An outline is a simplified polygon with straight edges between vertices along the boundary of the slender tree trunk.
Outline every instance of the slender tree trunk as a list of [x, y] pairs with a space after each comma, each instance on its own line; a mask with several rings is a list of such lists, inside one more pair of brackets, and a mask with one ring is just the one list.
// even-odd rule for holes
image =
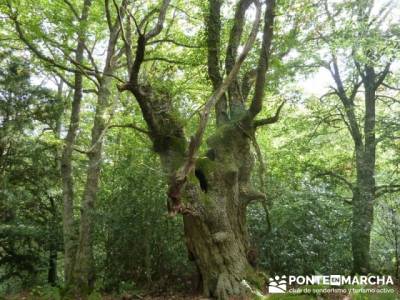
[[[57, 216], [58, 216], [57, 208], [54, 199], [51, 197], [49, 198], [51, 207], [52, 219], [50, 220], [51, 228], [50, 238], [49, 245], [49, 256], [48, 279], [48, 283], [54, 286], [57, 284], [57, 270], [58, 248], [57, 229], [58, 220]], [[59, 160], [56, 161], [59, 163]], [[61, 87], [62, 90], [62, 84]]]
[[[57, 284], [58, 277], [57, 276], [57, 266], [59, 243], [57, 236], [58, 234], [57, 228], [59, 220], [58, 219], [58, 209], [53, 197], [49, 197], [50, 205], [51, 209], [52, 217], [50, 224], [51, 228], [55, 231], [51, 231], [50, 237], [49, 252], [49, 260], [48, 279], [48, 283], [54, 286]], [[61, 138], [62, 114], [61, 111], [56, 120], [55, 133], [54, 131], [55, 136], [59, 139]], [[57, 148], [55, 154], [55, 163], [57, 167], [57, 170], [61, 171], [61, 163], [60, 159], [61, 153], [61, 149]], [[63, 82], [61, 79], [58, 83], [57, 90], [57, 97], [58, 101], [62, 101], [63, 93]]]
[[353, 210], [352, 241], [353, 263], [353, 273], [358, 274], [367, 274], [370, 270], [370, 239], [373, 220], [373, 211], [375, 183], [374, 176], [370, 173], [371, 166], [365, 158], [364, 158], [357, 162], [357, 181], [353, 199]]
[[[66, 137], [64, 141], [65, 143], [61, 158], [61, 172], [63, 203], [63, 227], [64, 249], [64, 277], [67, 285], [71, 282], [75, 259], [76, 249], [76, 232], [74, 222], [74, 214], [73, 210], [74, 196], [74, 188], [72, 170], [72, 154], [78, 129], [79, 129], [81, 99], [82, 101], [83, 78], [82, 74], [78, 69], [75, 73], [73, 102], [72, 103], [69, 128]], [[78, 37], [75, 60], [79, 64], [83, 62], [83, 58], [85, 38], [84, 28], [81, 28]], [[85, 23], [88, 17], [89, 9], [91, 4], [91, 0], [85, 0], [82, 10], [81, 20], [81, 25]]]
[[93, 232], [95, 212], [95, 203], [98, 190], [101, 167], [103, 139], [106, 127], [106, 111], [109, 106], [109, 98], [110, 94], [109, 90], [111, 83], [111, 77], [105, 75], [101, 80], [93, 126], [92, 128], [91, 147], [88, 153], [88, 164], [86, 182], [82, 201], [78, 248], [77, 248], [75, 269], [74, 272], [74, 280], [75, 288], [78, 293], [85, 293], [90, 292], [93, 288], [95, 277], [93, 255]]
[[376, 99], [375, 90], [375, 74], [373, 69], [367, 66], [366, 69], [366, 74], [363, 82], [365, 90], [364, 98], [365, 104], [364, 137], [364, 145], [356, 145], [356, 163], [357, 175], [356, 188], [353, 199], [353, 214], [352, 237], [353, 265], [353, 272], [359, 274], [367, 274], [370, 270], [370, 239], [373, 220], [373, 215], [375, 196], [375, 170], [376, 152], [375, 129], [375, 103]]
[[[65, 139], [65, 143], [61, 158], [61, 176], [62, 184], [63, 206], [63, 227], [64, 249], [64, 274], [65, 282], [69, 283], [71, 279], [71, 276], [74, 264], [76, 242], [76, 238], [74, 222], [74, 214], [73, 210], [74, 194], [72, 167], [72, 154], [79, 123], [80, 106], [82, 95], [82, 75], [77, 72], [75, 75], [75, 89], [73, 99], [70, 121], [70, 124], [67, 135]], [[81, 48], [82, 53], [83, 52], [83, 48]]]
[[103, 140], [106, 133], [108, 119], [112, 117], [112, 112], [107, 117], [107, 111], [110, 107], [110, 91], [112, 80], [112, 75], [116, 68], [117, 58], [114, 57], [117, 40], [120, 33], [120, 26], [125, 13], [125, 9], [128, 3], [128, 0], [123, 0], [119, 9], [118, 15], [119, 21], [115, 21], [113, 26], [109, 28], [109, 35], [105, 65], [101, 73], [96, 74], [99, 81], [99, 87], [97, 97], [96, 109], [91, 134], [91, 144], [90, 148], [87, 152], [88, 158], [88, 165], [86, 173], [86, 181], [81, 206], [81, 215], [78, 246], [76, 254], [76, 260], [73, 277], [74, 283], [74, 291], [76, 295], [84, 295], [89, 293], [93, 290], [95, 279], [95, 269], [93, 253], [93, 230], [95, 223], [95, 204], [99, 187], [99, 183], [102, 161], [102, 156]]

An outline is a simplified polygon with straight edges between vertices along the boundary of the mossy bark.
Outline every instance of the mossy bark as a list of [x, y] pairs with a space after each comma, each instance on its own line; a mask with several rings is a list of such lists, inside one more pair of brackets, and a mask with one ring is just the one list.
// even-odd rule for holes
[[[261, 13], [261, 6], [256, 2], [256, 16], [249, 36], [240, 54], [238, 52], [244, 26], [245, 14], [252, 1], [239, 1], [235, 11], [235, 19], [231, 32], [227, 49], [226, 78], [219, 68], [221, 27], [220, 29], [221, 1], [209, 1], [207, 21], [208, 74], [213, 86], [213, 92], [202, 109], [197, 129], [187, 144], [182, 123], [176, 117], [169, 92], [151, 88], [149, 82], [141, 83], [139, 79], [141, 66], [144, 61], [147, 41], [161, 32], [169, 1], [165, 0], [160, 9], [157, 26], [145, 34], [139, 36], [137, 40], [135, 60], [129, 67], [129, 81], [118, 87], [120, 91], [129, 90], [135, 97], [139, 105], [155, 150], [159, 154], [162, 166], [169, 179], [169, 199], [168, 208], [171, 213], [180, 213], [184, 215], [185, 235], [190, 256], [195, 261], [203, 279], [203, 290], [205, 295], [227, 300], [232, 296], [246, 297], [246, 288], [241, 282], [249, 276], [254, 280], [253, 271], [247, 258], [248, 243], [246, 227], [246, 207], [251, 198], [261, 196], [250, 188], [250, 174], [253, 168], [253, 160], [250, 148], [251, 141], [254, 136], [255, 118], [261, 110], [264, 96], [265, 82], [273, 33], [275, 0], [267, 0], [266, 4], [261, 48], [257, 67], [255, 71], [256, 77], [253, 96], [248, 109], [245, 104], [248, 93], [245, 98], [235, 86], [240, 86], [238, 75], [242, 64], [256, 39]], [[206, 157], [197, 158], [213, 106], [215, 110], [216, 133], [207, 140], [208, 149]], [[230, 114], [226, 111], [230, 102]]]
[[[63, 203], [63, 228], [64, 250], [64, 279], [67, 285], [71, 283], [73, 274], [73, 269], [75, 264], [76, 242], [76, 236], [74, 212], [74, 183], [72, 162], [73, 160], [73, 150], [78, 132], [79, 128], [81, 103], [83, 95], [83, 74], [77, 69], [74, 75], [74, 92], [71, 110], [70, 121], [68, 131], [64, 141], [65, 142], [60, 161], [60, 169], [62, 185]], [[78, 34], [75, 60], [79, 65], [84, 61], [85, 32], [81, 29]], [[83, 27], [83, 24], [87, 21], [91, 4], [91, 0], [85, 0], [82, 9], [80, 21], [80, 26]]]
[[76, 261], [74, 271], [73, 282], [74, 288], [78, 294], [85, 294], [93, 289], [94, 281], [95, 280], [93, 254], [93, 232], [95, 212], [95, 204], [99, 185], [100, 173], [102, 161], [102, 151], [103, 143], [102, 138], [106, 125], [106, 111], [109, 105], [109, 98], [110, 94], [109, 90], [111, 83], [110, 77], [104, 77], [101, 84], [97, 101], [96, 111], [92, 128], [91, 149], [88, 154], [88, 167], [86, 173], [86, 180], [81, 207], [81, 215], [79, 233], [78, 246], [76, 256]]
[[374, 177], [375, 163], [375, 158], [370, 156], [364, 151], [359, 150], [357, 157], [357, 180], [353, 196], [353, 204], [352, 241], [353, 263], [353, 274], [367, 274], [370, 270], [370, 239], [373, 220], [373, 212], [375, 196], [375, 181]]
[[[116, 21], [114, 26], [110, 28], [106, 59], [104, 67], [102, 71], [102, 75], [98, 76], [99, 84], [97, 95], [96, 109], [91, 132], [91, 143], [90, 149], [86, 151], [88, 159], [88, 164], [86, 172], [86, 180], [81, 205], [81, 214], [78, 244], [71, 286], [75, 295], [86, 295], [93, 291], [95, 280], [95, 270], [93, 248], [93, 232], [96, 212], [95, 207], [99, 185], [102, 162], [103, 141], [111, 119], [113, 114], [113, 109], [111, 99], [112, 75], [116, 69], [117, 64], [117, 60], [115, 56], [115, 51], [120, 30], [120, 23]], [[122, 18], [128, 1], [123, 0], [119, 8], [120, 12], [119, 18]]]
[[376, 84], [375, 71], [369, 67], [366, 67], [366, 76], [363, 81], [364, 89], [365, 112], [364, 127], [364, 143], [360, 143], [355, 138], [356, 161], [357, 177], [355, 189], [353, 195], [353, 212], [352, 235], [353, 267], [353, 273], [362, 274], [366, 274], [370, 272], [370, 240], [373, 221], [373, 208], [375, 200], [375, 194], [376, 184], [375, 179], [376, 157], [376, 140], [375, 136], [376, 116], [375, 112], [376, 108], [376, 92], [377, 86]]
[[[235, 124], [221, 126], [207, 141], [209, 149], [207, 155], [197, 159], [196, 164], [196, 174], [191, 174], [182, 196], [183, 205], [189, 209], [183, 216], [186, 242], [190, 256], [200, 271], [202, 279], [202, 289], [205, 296], [220, 299], [229, 299], [232, 295], [246, 299], [248, 291], [241, 281], [249, 278], [253, 278], [254, 272], [247, 259], [248, 245], [248, 238], [246, 226], [246, 199], [241, 192], [249, 190], [250, 173], [253, 167], [253, 158], [250, 148], [249, 134]], [[172, 173], [178, 157], [184, 158], [184, 152], [171, 151], [160, 151], [161, 160], [166, 173]]]

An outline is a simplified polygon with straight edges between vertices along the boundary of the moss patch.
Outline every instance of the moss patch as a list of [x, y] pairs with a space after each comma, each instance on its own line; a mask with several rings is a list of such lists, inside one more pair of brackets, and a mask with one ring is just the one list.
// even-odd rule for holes
[[250, 266], [246, 271], [245, 279], [250, 285], [255, 287], [256, 289], [261, 290], [266, 286], [267, 277], [266, 276], [264, 273], [253, 270]]

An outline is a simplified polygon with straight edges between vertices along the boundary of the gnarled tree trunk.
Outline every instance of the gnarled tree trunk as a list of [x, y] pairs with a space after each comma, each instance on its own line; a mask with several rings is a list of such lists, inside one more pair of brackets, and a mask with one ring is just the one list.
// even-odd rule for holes
[[252, 156], [250, 152], [250, 142], [246, 134], [234, 125], [225, 127], [221, 135], [213, 136], [209, 141], [211, 157], [207, 157], [197, 161], [195, 171], [198, 187], [189, 186], [185, 194], [192, 195], [195, 189], [199, 205], [197, 209], [198, 215], [184, 214], [185, 234], [188, 248], [193, 256], [202, 276], [204, 295], [213, 296], [219, 299], [225, 299], [232, 295], [244, 295], [248, 292], [242, 284], [242, 280], [252, 281], [254, 277], [254, 272], [247, 259], [248, 245], [246, 222], [246, 214], [247, 198], [241, 194], [247, 187], [249, 183], [249, 175], [252, 168]]
[[[194, 173], [189, 176], [187, 185], [182, 193], [184, 229], [187, 246], [191, 257], [195, 262], [201, 273], [204, 295], [226, 300], [231, 295], [245, 295], [249, 292], [240, 281], [245, 280], [254, 284], [257, 278], [247, 259], [248, 245], [246, 222], [246, 207], [251, 197], [249, 180], [251, 171], [253, 167], [253, 157], [250, 150], [250, 140], [247, 133], [236, 124], [232, 123], [219, 128], [216, 133], [207, 140], [209, 150], [205, 156], [196, 160]], [[173, 174], [177, 157], [185, 158], [179, 151], [165, 151], [171, 145], [164, 145], [163, 149], [158, 151], [165, 171], [169, 174]]]
[[[148, 134], [153, 143], [154, 150], [160, 157], [162, 167], [169, 180], [169, 201], [168, 206], [170, 213], [181, 213], [183, 217], [186, 241], [190, 256], [195, 262], [201, 274], [204, 294], [220, 299], [228, 299], [232, 296], [244, 297], [250, 293], [243, 280], [252, 286], [259, 281], [247, 258], [248, 244], [246, 225], [246, 207], [249, 201], [266, 196], [251, 190], [250, 175], [253, 168], [253, 159], [250, 147], [256, 126], [272, 123], [272, 119], [254, 120], [262, 107], [266, 72], [268, 68], [269, 55], [272, 38], [275, 0], [268, 0], [264, 20], [262, 45], [259, 55], [257, 69], [253, 71], [256, 76], [253, 99], [247, 109], [245, 102], [249, 91], [245, 95], [240, 92], [238, 75], [241, 66], [255, 41], [261, 17], [261, 5], [259, 1], [239, 0], [227, 50], [225, 80], [219, 68], [220, 36], [220, 16], [221, 0], [210, 0], [209, 6], [208, 29], [208, 71], [213, 87], [213, 93], [204, 106], [196, 132], [188, 142], [184, 132], [183, 125], [174, 114], [173, 104], [167, 93], [160, 91], [155, 92], [148, 82], [139, 82], [139, 72], [144, 59], [147, 42], [161, 32], [169, 1], [164, 0], [159, 11], [158, 22], [154, 28], [144, 33], [139, 30], [134, 62], [128, 66], [129, 81], [118, 87], [120, 91], [129, 90], [135, 96], [148, 127]], [[238, 51], [243, 30], [245, 12], [252, 2], [256, 5], [256, 15], [251, 32], [239, 56]], [[208, 152], [204, 155], [198, 154], [204, 133], [212, 108], [215, 108], [217, 125], [212, 136], [207, 139]], [[125, 41], [126, 47], [130, 45], [129, 41]]]

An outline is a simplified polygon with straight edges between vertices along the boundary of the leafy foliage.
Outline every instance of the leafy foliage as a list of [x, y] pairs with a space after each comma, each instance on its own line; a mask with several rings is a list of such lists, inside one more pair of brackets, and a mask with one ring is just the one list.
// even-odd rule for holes
[[[350, 274], [352, 262], [351, 238], [353, 187], [357, 182], [354, 141], [349, 133], [348, 109], [342, 106], [331, 73], [335, 59], [341, 72], [345, 93], [349, 94], [360, 79], [360, 67], [374, 67], [377, 75], [382, 75], [390, 62], [390, 70], [376, 92], [376, 199], [371, 244], [372, 271], [399, 277], [400, 267], [400, 176], [399, 24], [393, 16], [400, 10], [394, 1], [380, 7], [371, 7], [373, 1], [301, 1], [285, 0], [279, 2], [264, 102], [265, 109], [257, 118], [273, 116], [279, 104], [286, 100], [278, 123], [257, 130], [252, 148], [258, 169], [252, 176], [252, 185], [266, 194], [266, 201], [254, 201], [246, 212], [254, 265], [265, 274]], [[32, 299], [62, 299], [64, 255], [62, 221], [63, 202], [60, 175], [60, 160], [70, 122], [76, 74], [83, 73], [83, 93], [77, 137], [74, 142], [72, 161], [74, 185], [73, 234], [77, 234], [92, 146], [91, 135], [98, 108], [98, 97], [109, 29], [106, 19], [107, 9], [112, 21], [122, 21], [115, 9], [123, 1], [93, 1], [87, 21], [79, 23], [82, 1], [13, 1], [0, 2], [0, 294], [8, 294], [29, 288]], [[186, 292], [198, 283], [199, 274], [186, 247], [182, 216], [172, 217], [167, 214], [167, 175], [163, 174], [160, 159], [155, 155], [150, 135], [142, 116], [143, 109], [132, 95], [118, 91], [127, 75], [124, 67], [130, 63], [124, 57], [127, 42], [121, 38], [116, 41], [116, 68], [107, 91], [109, 103], [100, 116], [105, 123], [100, 181], [96, 204], [90, 213], [93, 218], [93, 240], [96, 286], [89, 299], [100, 299], [103, 292], [138, 296], [146, 289], [156, 293], [178, 289]], [[207, 1], [175, 0], [167, 12], [163, 32], [147, 46], [139, 81], [148, 83], [160, 101], [158, 115], [169, 109], [171, 118], [183, 126], [188, 137], [196, 132], [199, 112], [212, 91], [207, 76]], [[151, 28], [156, 24], [160, 1], [144, 1], [131, 2], [121, 32], [135, 42], [138, 36], [137, 27]], [[226, 46], [234, 20], [233, 1], [222, 1], [221, 44]], [[241, 80], [256, 67], [262, 40], [258, 37], [238, 76]], [[357, 125], [362, 129], [365, 125], [364, 90], [355, 93], [353, 107]], [[78, 66], [75, 60], [78, 33], [82, 33], [86, 40], [82, 64]], [[243, 36], [249, 35], [254, 7], [247, 12]], [[306, 91], [309, 81], [319, 93]], [[207, 145], [203, 143], [199, 152], [202, 159]], [[210, 137], [214, 132], [210, 125], [204, 136]], [[225, 53], [221, 53], [219, 63], [222, 67]], [[18, 33], [16, 19], [22, 29]]]

